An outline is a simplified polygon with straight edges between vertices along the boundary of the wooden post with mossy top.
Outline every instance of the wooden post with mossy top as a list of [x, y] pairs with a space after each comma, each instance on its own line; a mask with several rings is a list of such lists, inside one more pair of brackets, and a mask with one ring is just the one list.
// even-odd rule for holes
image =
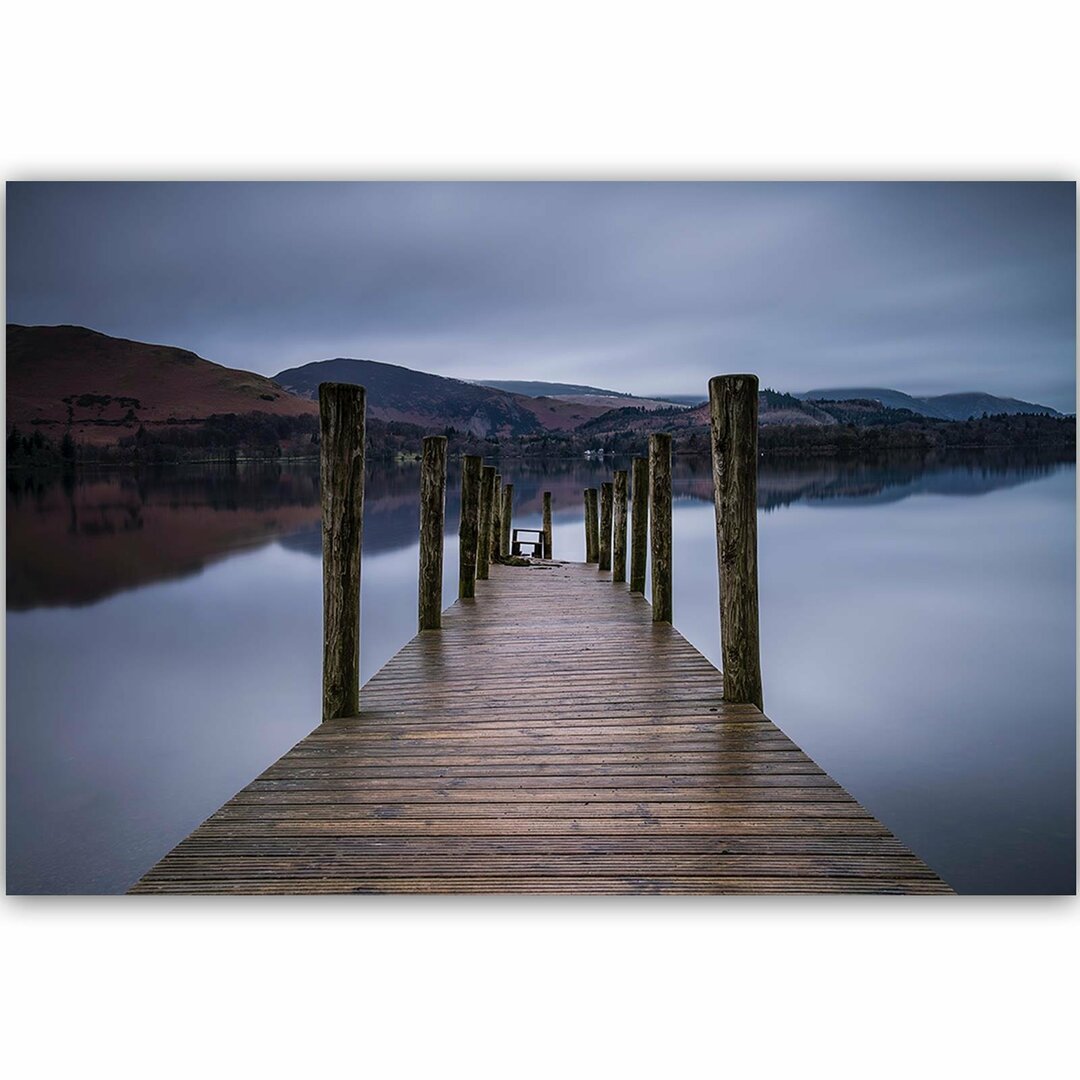
[[593, 488], [584, 489], [586, 557], [586, 563], [599, 563], [599, 530], [597, 496], [597, 490]]
[[614, 475], [613, 492], [614, 507], [613, 512], [612, 571], [612, 582], [625, 582], [627, 563], [627, 514], [628, 492], [628, 474], [626, 470], [617, 470]]
[[420, 475], [420, 541], [419, 564], [419, 630], [440, 629], [441, 623], [444, 549], [447, 440], [446, 436], [427, 436], [423, 440]]
[[495, 466], [482, 466], [480, 514], [477, 560], [477, 577], [481, 580], [487, 580], [489, 576], [489, 568], [491, 552], [491, 538], [494, 506]]
[[763, 699], [760, 660], [757, 549], [758, 378], [752, 374], [716, 376], [709, 383], [713, 475], [719, 580], [721, 642], [724, 700], [733, 703], [749, 703], [763, 709]]
[[359, 714], [360, 652], [360, 592], [365, 470], [365, 428], [366, 392], [363, 387], [349, 384], [324, 383], [319, 385], [320, 437], [320, 492], [322, 527], [323, 597], [323, 671], [322, 720], [326, 721]]
[[632, 463], [632, 496], [630, 574], [630, 592], [644, 594], [646, 580], [648, 532], [649, 472], [649, 460], [643, 457], [635, 457]]
[[513, 505], [513, 484], [503, 484], [500, 514], [500, 555], [504, 558], [508, 558], [510, 554]]
[[672, 513], [671, 438], [669, 434], [660, 433], [649, 436], [649, 485], [650, 499], [649, 520], [653, 622], [672, 623]]
[[463, 458], [459, 534], [459, 599], [470, 599], [474, 597], [477, 565], [477, 548], [479, 536], [479, 510], [482, 460], [479, 456], [469, 455]]
[[605, 482], [601, 484], [600, 495], [598, 570], [610, 572], [612, 557], [613, 483]]
[[496, 471], [492, 509], [492, 529], [490, 558], [491, 562], [497, 561], [500, 555], [501, 531], [502, 475]]

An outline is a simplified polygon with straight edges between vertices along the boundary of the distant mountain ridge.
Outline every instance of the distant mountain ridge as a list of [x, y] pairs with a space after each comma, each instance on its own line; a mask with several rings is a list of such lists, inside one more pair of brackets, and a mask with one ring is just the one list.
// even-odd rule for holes
[[432, 429], [451, 427], [481, 438], [514, 436], [571, 430], [607, 410], [603, 407], [549, 397], [534, 398], [462, 380], [422, 372], [396, 365], [364, 359], [338, 358], [311, 363], [279, 372], [274, 379], [291, 392], [315, 400], [320, 382], [339, 382], [366, 386], [368, 413], [381, 419], [416, 424]]
[[1007, 414], [1042, 414], [1060, 418], [1062, 414], [1050, 407], [1017, 399], [1001, 397], [981, 392], [967, 392], [918, 397], [888, 388], [862, 387], [842, 387], [810, 390], [793, 396], [805, 401], [844, 401], [857, 399], [878, 401], [888, 408], [909, 410], [919, 415], [936, 419], [962, 421], [980, 417], [985, 413], [989, 415]]
[[595, 395], [610, 397], [629, 398], [635, 396], [628, 393], [585, 385], [529, 380], [481, 380], [467, 380], [476, 385], [497, 389], [510, 393], [532, 397], [588, 396]]
[[[577, 404], [583, 404], [607, 410], [631, 407], [649, 410], [663, 410], [682, 402], [672, 398], [645, 397], [624, 392], [599, 388], [586, 385], [539, 381], [503, 380], [476, 380], [476, 385], [486, 386], [529, 397], [548, 397]], [[695, 397], [686, 404], [697, 404], [701, 399]]]

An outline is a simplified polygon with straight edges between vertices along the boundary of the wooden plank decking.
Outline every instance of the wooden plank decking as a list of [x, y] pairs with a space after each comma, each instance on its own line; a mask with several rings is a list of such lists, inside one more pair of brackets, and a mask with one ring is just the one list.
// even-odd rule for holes
[[475, 600], [457, 602], [443, 617], [443, 630], [424, 631], [405, 646], [361, 691], [361, 717], [324, 723], [219, 810], [133, 886], [136, 893], [810, 893], [837, 892], [940, 893], [950, 889], [754, 707], [723, 704], [721, 674], [670, 625], [652, 623], [649, 603], [589, 564], [547, 563], [524, 568], [493, 565]]

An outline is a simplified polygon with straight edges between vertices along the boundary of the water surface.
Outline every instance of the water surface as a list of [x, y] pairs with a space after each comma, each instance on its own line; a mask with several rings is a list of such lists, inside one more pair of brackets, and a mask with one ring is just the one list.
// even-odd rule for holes
[[[1031, 456], [970, 455], [943, 460], [762, 462], [759, 485], [762, 659], [766, 710], [777, 724], [961, 892], [1073, 892], [1075, 885], [1075, 467]], [[8, 892], [122, 892], [150, 865], [313, 727], [318, 720], [321, 648], [321, 568], [317, 471], [309, 466], [239, 467], [86, 474], [48, 480], [8, 474], [7, 654]], [[415, 631], [419, 472], [409, 465], [371, 472], [366, 497], [362, 601], [362, 678], [369, 678]], [[719, 652], [711, 479], [707, 460], [677, 459], [674, 489], [674, 618], [676, 626], [715, 663]], [[539, 524], [541, 491], [553, 491], [556, 557], [584, 558], [581, 490], [611, 477], [612, 462], [503, 462], [502, 471], [516, 485], [516, 523]], [[444, 598], [451, 603], [456, 589], [456, 475], [450, 481]]]

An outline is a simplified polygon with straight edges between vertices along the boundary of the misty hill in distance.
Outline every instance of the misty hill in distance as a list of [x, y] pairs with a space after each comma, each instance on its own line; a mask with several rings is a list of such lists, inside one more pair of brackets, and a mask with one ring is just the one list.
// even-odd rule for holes
[[585, 385], [531, 380], [468, 380], [475, 384], [505, 391], [510, 393], [533, 397], [584, 396], [596, 395], [623, 398], [628, 398], [634, 396], [628, 393]]
[[419, 425], [432, 429], [452, 427], [480, 438], [517, 436], [571, 430], [606, 411], [604, 407], [550, 397], [535, 397], [517, 394], [479, 384], [418, 371], [401, 366], [362, 359], [340, 358], [315, 362], [282, 371], [273, 378], [285, 388], [296, 395], [316, 400], [320, 382], [339, 382], [366, 386], [368, 413], [381, 419]]
[[[1063, 415], [1049, 406], [977, 391], [920, 397], [892, 389], [872, 387], [821, 388], [785, 396], [806, 401], [852, 401], [877, 402], [889, 409], [909, 410], [919, 416], [942, 420], [964, 421], [987, 415], [1014, 414], [1039, 414], [1057, 417]], [[584, 385], [540, 381], [478, 380], [478, 384], [532, 397], [544, 396], [605, 406], [610, 409], [643, 408], [660, 411], [675, 406], [690, 407], [699, 406], [708, 399], [706, 389], [698, 394], [659, 394], [642, 396]], [[765, 423], [797, 422], [830, 423], [834, 420], [808, 409], [805, 418], [779, 417], [774, 402], [763, 402], [763, 413], [771, 408], [773, 413]]]
[[477, 380], [476, 384], [534, 398], [548, 397], [577, 404], [585, 404], [606, 409], [616, 409], [630, 406], [650, 410], [666, 409], [678, 403], [671, 399], [642, 397], [623, 392], [576, 384], [514, 380]]
[[987, 415], [1010, 414], [1039, 414], [1058, 417], [1062, 414], [1047, 406], [1011, 398], [1005, 398], [981, 392], [970, 392], [918, 397], [887, 388], [862, 387], [817, 389], [794, 395], [801, 399], [811, 401], [823, 400], [836, 401], [860, 399], [877, 401], [889, 408], [910, 410], [918, 415], [941, 420], [963, 421]]

